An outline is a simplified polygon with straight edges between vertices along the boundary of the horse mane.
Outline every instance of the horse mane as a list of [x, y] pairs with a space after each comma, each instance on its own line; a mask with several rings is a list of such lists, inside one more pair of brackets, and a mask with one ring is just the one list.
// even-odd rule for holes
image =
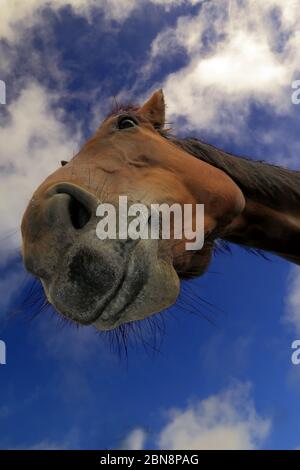
[[174, 136], [162, 133], [163, 136], [188, 153], [220, 169], [230, 176], [241, 189], [246, 196], [257, 202], [263, 202], [270, 207], [277, 209], [283, 208], [287, 205], [295, 204], [295, 207], [299, 207], [300, 201], [300, 171], [294, 171], [272, 164], [259, 160], [253, 160], [247, 157], [236, 156], [195, 138], [178, 138]]

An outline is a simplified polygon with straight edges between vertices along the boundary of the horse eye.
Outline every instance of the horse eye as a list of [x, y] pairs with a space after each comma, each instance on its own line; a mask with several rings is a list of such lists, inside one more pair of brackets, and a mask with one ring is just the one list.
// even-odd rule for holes
[[118, 121], [118, 129], [121, 129], [119, 130], [135, 127], [137, 126], [137, 122], [133, 119], [129, 117], [120, 117]]

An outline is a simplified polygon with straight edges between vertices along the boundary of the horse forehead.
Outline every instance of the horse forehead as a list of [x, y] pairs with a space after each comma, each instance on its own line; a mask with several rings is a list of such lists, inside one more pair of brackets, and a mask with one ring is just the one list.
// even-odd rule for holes
[[74, 167], [79, 166], [88, 166], [97, 169], [101, 169], [105, 172], [110, 173], [123, 170], [127, 167], [136, 167], [155, 166], [161, 163], [157, 155], [154, 156], [146, 142], [140, 138], [129, 139], [113, 139], [109, 142], [106, 141], [102, 142], [101, 141], [92, 143], [92, 145], [83, 148], [73, 160]]

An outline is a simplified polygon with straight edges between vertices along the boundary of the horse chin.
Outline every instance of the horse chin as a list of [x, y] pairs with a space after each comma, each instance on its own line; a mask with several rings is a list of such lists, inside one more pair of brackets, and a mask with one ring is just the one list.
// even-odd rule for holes
[[[137, 246], [128, 264], [123, 282], [116, 295], [92, 324], [98, 330], [111, 330], [123, 324], [143, 319], [153, 314], [158, 313], [174, 304], [178, 296], [180, 288], [180, 281], [171, 261], [164, 257], [158, 257], [157, 244], [153, 242], [145, 244], [141, 242]], [[139, 263], [142, 258], [143, 262]]]
[[[150, 315], [161, 311], [175, 303], [179, 290], [179, 279], [171, 261], [166, 257], [158, 256], [157, 242], [145, 243], [141, 241], [136, 246], [126, 261], [121, 266], [121, 259], [110, 254], [110, 266], [105, 280], [103, 269], [103, 260], [94, 252], [90, 252], [82, 247], [70, 256], [68, 266], [60, 275], [49, 282], [42, 281], [47, 298], [57, 311], [70, 320], [83, 325], [92, 325], [98, 330], [111, 330], [124, 323], [141, 320]], [[114, 273], [113, 287], [109, 288], [110, 280]], [[85, 266], [88, 266], [87, 272], [85, 274]], [[77, 277], [80, 269], [80, 278]], [[94, 284], [90, 284], [94, 278]]]
[[122, 324], [144, 319], [153, 314], [161, 312], [175, 303], [179, 293], [180, 287], [180, 282], [177, 274], [172, 265], [164, 261], [160, 261], [150, 266], [148, 271], [147, 280], [137, 292], [136, 287], [136, 283], [134, 295], [132, 295], [132, 273], [130, 268], [127, 272], [125, 280], [115, 298], [111, 301], [93, 324], [97, 330], [110, 330], [116, 328]]

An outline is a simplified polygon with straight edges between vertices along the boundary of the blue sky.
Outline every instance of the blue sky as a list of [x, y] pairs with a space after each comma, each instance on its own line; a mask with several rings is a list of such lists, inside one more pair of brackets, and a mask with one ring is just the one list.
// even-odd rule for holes
[[[1, 256], [0, 267], [0, 338], [7, 344], [7, 364], [0, 367], [0, 448], [210, 448], [296, 448], [300, 446], [300, 401], [300, 368], [291, 364], [291, 342], [300, 337], [300, 272], [289, 263], [271, 256], [268, 261], [233, 246], [231, 254], [217, 254], [205, 276], [183, 285], [180, 302], [157, 320], [157, 343], [146, 323], [141, 324], [141, 338], [133, 336], [128, 341], [128, 357], [110, 346], [110, 338], [86, 327], [78, 329], [61, 324], [55, 314], [44, 312], [32, 320], [34, 308], [27, 304], [19, 314], [9, 314], [23, 297], [27, 279], [18, 254], [19, 238], [18, 225], [27, 200], [36, 186], [64, 159], [68, 160], [95, 129], [112, 106], [113, 98], [140, 102], [159, 86], [164, 88], [167, 104], [167, 116], [177, 134], [199, 137], [232, 152], [299, 169], [300, 108], [291, 104], [291, 82], [300, 76], [298, 68], [299, 39], [296, 33], [300, 18], [291, 1], [283, 2], [272, 0], [251, 2], [223, 1], [128, 0], [123, 2], [83, 0], [54, 0], [48, 1], [20, 2], [17, 9], [4, 0], [0, 22], [0, 78], [7, 83], [7, 105], [0, 107]], [[213, 304], [212, 309], [199, 300], [199, 296]]]

